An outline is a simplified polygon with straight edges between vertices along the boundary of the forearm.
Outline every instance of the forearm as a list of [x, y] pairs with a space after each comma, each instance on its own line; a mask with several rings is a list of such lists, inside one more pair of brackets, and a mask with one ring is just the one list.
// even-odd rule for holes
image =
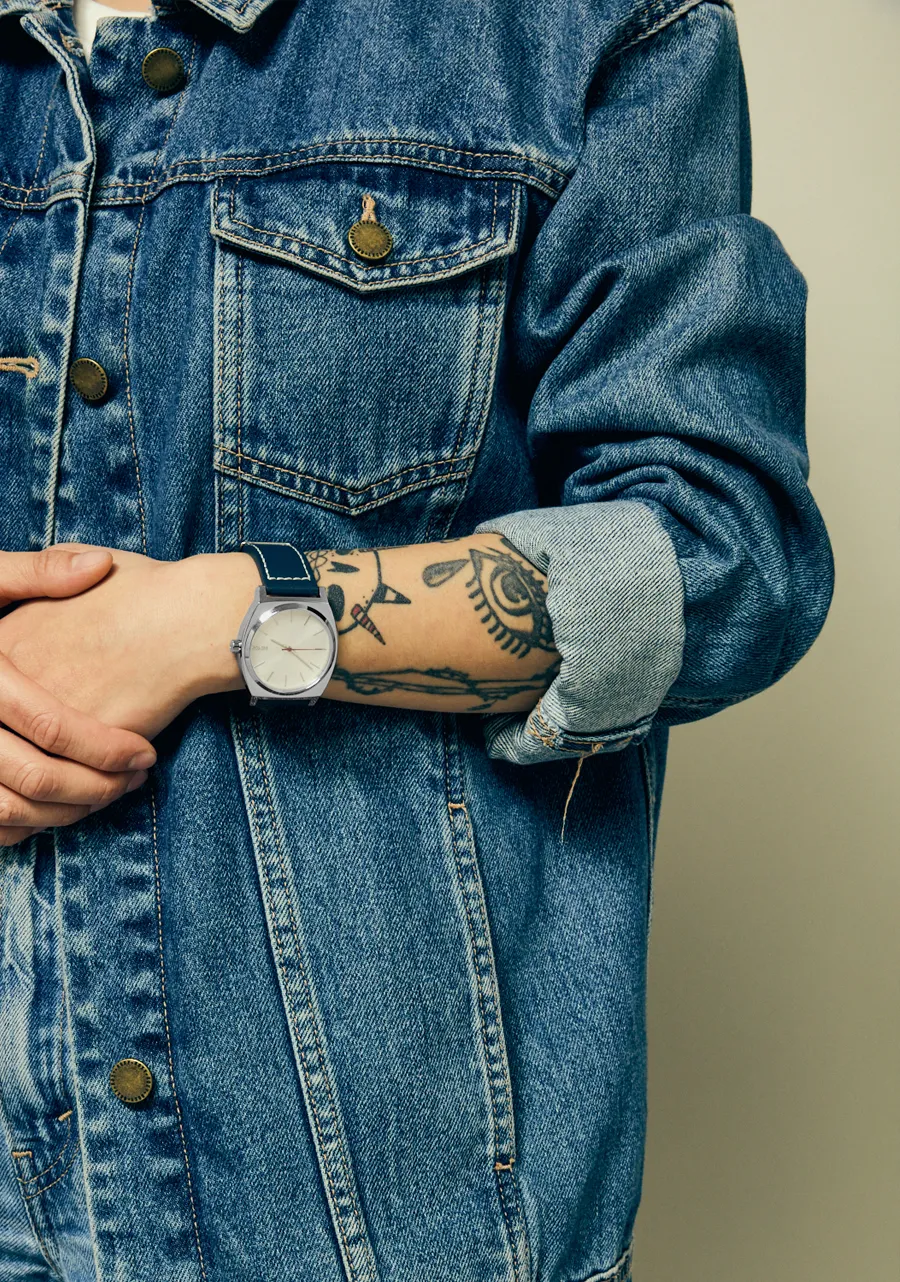
[[557, 671], [558, 661], [546, 607], [545, 577], [498, 535], [484, 534], [436, 543], [346, 551], [316, 551], [307, 553], [332, 607], [339, 628], [338, 665], [323, 697], [401, 707], [450, 711], [520, 711], [532, 708]]

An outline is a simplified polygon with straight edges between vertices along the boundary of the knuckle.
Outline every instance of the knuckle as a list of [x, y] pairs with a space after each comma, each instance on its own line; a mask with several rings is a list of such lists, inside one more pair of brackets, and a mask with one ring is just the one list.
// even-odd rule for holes
[[28, 761], [21, 764], [15, 773], [12, 785], [15, 791], [29, 799], [38, 801], [45, 800], [53, 793], [55, 783], [52, 771], [40, 762]]
[[116, 778], [111, 778], [102, 782], [95, 790], [95, 798], [92, 804], [97, 805], [106, 805], [117, 799], [122, 793], [124, 789], [124, 785]]
[[53, 574], [54, 570], [58, 565], [58, 553], [52, 548], [46, 548], [34, 553], [33, 562], [33, 570], [36, 577], [42, 579]]
[[13, 826], [21, 822], [21, 816], [17, 805], [12, 796], [0, 796], [0, 827], [6, 827]]
[[[97, 742], [92, 762], [97, 770], [108, 772], [114, 772], [120, 768], [121, 764], [120, 759], [122, 754], [111, 741]], [[110, 787], [114, 788], [115, 784], [111, 782]]]
[[47, 751], [51, 752], [55, 751], [62, 746], [66, 738], [62, 718], [58, 712], [51, 710], [42, 710], [31, 717], [27, 732], [30, 739], [37, 745]]

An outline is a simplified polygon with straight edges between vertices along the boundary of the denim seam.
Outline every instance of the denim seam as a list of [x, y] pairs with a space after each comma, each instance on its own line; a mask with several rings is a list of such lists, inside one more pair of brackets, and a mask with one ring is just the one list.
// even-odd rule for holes
[[271, 463], [223, 445], [217, 444], [216, 449], [271, 471], [282, 472], [351, 495], [363, 495], [411, 472], [418, 472], [425, 468], [466, 462], [475, 455], [475, 450], [436, 459], [427, 459], [388, 475], [380, 480], [363, 487], [344, 486], [337, 481], [315, 476], [283, 465]]
[[[469, 386], [465, 404], [450, 457], [457, 458], [462, 447], [464, 433], [470, 417], [478, 378], [479, 364], [484, 338], [487, 316], [487, 272], [481, 271], [479, 282], [479, 293], [477, 305], [477, 333], [474, 353], [470, 369]], [[473, 448], [467, 454], [473, 457], [477, 451]]]
[[[73, 1131], [70, 1111], [68, 1115], [63, 1115], [67, 1121], [67, 1129], [65, 1142], [55, 1158], [45, 1167], [40, 1171], [28, 1177], [18, 1176], [18, 1182], [24, 1186], [32, 1184], [48, 1173], [63, 1160], [73, 1137]], [[14, 1158], [20, 1154], [13, 1153]], [[30, 1150], [27, 1155], [32, 1155]], [[22, 1152], [21, 1156], [26, 1155]]]
[[[57, 1054], [57, 1077], [60, 1084], [61, 1095], [67, 1093], [63, 1078], [64, 1066], [64, 1029], [66, 1009], [66, 994], [61, 982], [60, 987], [60, 1015], [58, 1025]], [[67, 1112], [65, 1111], [57, 1117], [57, 1121], [70, 1120], [74, 1110], [71, 1106], [67, 1105]], [[60, 958], [60, 971], [62, 971], [62, 962]]]
[[591, 1274], [580, 1282], [629, 1282], [631, 1275], [631, 1266], [633, 1251], [633, 1239], [628, 1244], [620, 1257], [610, 1269]]
[[[442, 514], [436, 510], [432, 515], [426, 528], [424, 541], [447, 535], [465, 498], [482, 442], [492, 400], [507, 291], [509, 257], [496, 261], [498, 280], [491, 281], [487, 272], [482, 275], [483, 292], [478, 302], [481, 312], [478, 343], [472, 368], [470, 391], [463, 422], [468, 422], [477, 382], [481, 381], [481, 405], [475, 427], [470, 455], [472, 462], [465, 472], [458, 494], [449, 511]], [[492, 309], [493, 333], [486, 366], [482, 378], [479, 368], [484, 336], [488, 329], [489, 291], [491, 287], [497, 288], [496, 302]], [[511, 204], [508, 236], [513, 243], [518, 237], [520, 194], [514, 190]], [[461, 445], [463, 428], [462, 424], [457, 436], [456, 449]]]
[[711, 3], [735, 11], [731, 0], [671, 0], [651, 0], [651, 3], [628, 21], [619, 37], [604, 57], [610, 58], [617, 56], [656, 34], [702, 4]]
[[175, 1079], [171, 1032], [169, 1024], [163, 939], [161, 883], [159, 861], [157, 813], [155, 787], [151, 781], [149, 792], [156, 915], [157, 921], [157, 943], [159, 963], [161, 1010], [165, 1033], [168, 1076], [185, 1169], [188, 1198], [190, 1206], [193, 1230], [201, 1278], [205, 1281], [207, 1277], [201, 1242], [198, 1219], [193, 1190], [193, 1182], [186, 1140], [183, 1117]]
[[[143, 226], [147, 205], [143, 202], [135, 231], [128, 271], [122, 337], [122, 355], [129, 434], [133, 458], [141, 536], [141, 551], [147, 553], [147, 532], [142, 480], [136, 440], [136, 430], [128, 352], [128, 341], [135, 266], [140, 235]], [[171, 119], [153, 161], [151, 175], [155, 176], [156, 170], [181, 110], [196, 55], [197, 42], [194, 38], [185, 81], [172, 112]]]
[[[295, 1032], [304, 1073], [308, 1076], [310, 1072], [301, 1038], [293, 997], [287, 977], [280, 932], [276, 925], [275, 938], [279, 969], [283, 978], [290, 1020]], [[315, 1127], [323, 1153], [325, 1149], [323, 1130], [314, 1096], [310, 1093], [310, 1101]], [[326, 1157], [324, 1173], [334, 1205], [338, 1205], [329, 1161]], [[344, 1248], [344, 1257], [349, 1260], [350, 1256], [342, 1217], [338, 1215], [338, 1232]], [[274, 902], [274, 897], [266, 868], [263, 871], [267, 896], [271, 906]], [[252, 820], [259, 840], [261, 833], [255, 803], [251, 800]], [[238, 739], [240, 753], [246, 769], [246, 757], [242, 739]]]
[[[457, 880], [468, 933], [469, 954], [480, 1018], [480, 1027], [485, 1073], [491, 1112], [494, 1166], [501, 1212], [505, 1223], [515, 1282], [525, 1282], [520, 1273], [520, 1246], [526, 1280], [530, 1273], [530, 1249], [514, 1167], [517, 1158], [511, 1083], [491, 934], [471, 819], [465, 799], [456, 717], [448, 717], [442, 724], [444, 748], [444, 781], [449, 820], [450, 838]], [[516, 1233], [507, 1207], [504, 1183], [507, 1176], [515, 1199]], [[468, 855], [460, 844], [454, 812], [462, 814]], [[469, 897], [474, 895], [480, 924], [480, 932], [473, 920]], [[498, 1098], [498, 1071], [501, 1079], [502, 1098]], [[464, 879], [463, 860], [469, 868], [468, 878]], [[451, 755], [453, 759], [455, 782], [451, 780]], [[489, 1020], [486, 999], [493, 1008]], [[507, 1132], [504, 1142], [501, 1138], [501, 1129]]]
[[[63, 68], [68, 77], [70, 101], [80, 128], [83, 143], [90, 156], [94, 158], [96, 141], [90, 116], [86, 104], [77, 65], [68, 52], [58, 58], [59, 49], [31, 11], [20, 18], [21, 25]], [[60, 468], [67, 396], [65, 380], [58, 383], [52, 435], [50, 439], [49, 462], [42, 497], [45, 508], [43, 546], [54, 542], [57, 525], [57, 496], [60, 480]], [[72, 256], [73, 281], [76, 285], [83, 271], [87, 232], [87, 213], [85, 208], [76, 216]], [[67, 369], [70, 361], [75, 332], [76, 309], [70, 305], [61, 332], [60, 368]], [[89, 203], [95, 175], [87, 172], [84, 176], [83, 189]]]
[[66, 1175], [78, 1156], [79, 1150], [79, 1146], [76, 1144], [72, 1152], [66, 1165], [60, 1173], [49, 1183], [40, 1188], [28, 1193], [23, 1194], [24, 1201], [29, 1201], [40, 1196], [43, 1193], [58, 1184]]
[[44, 1235], [48, 1227], [44, 1204], [37, 1200], [37, 1194], [22, 1198], [28, 1220], [40, 1250], [52, 1274], [59, 1279], [63, 1279], [63, 1274], [55, 1255]]
[[[495, 258], [507, 256], [512, 252], [509, 240], [496, 243], [492, 248], [470, 257], [463, 257], [467, 249], [443, 256], [445, 261], [454, 258], [459, 260], [443, 268], [400, 276], [372, 278], [368, 281], [355, 279], [339, 268], [312, 258], [291, 253], [274, 245], [268, 245], [268, 254], [294, 266], [299, 263], [306, 264], [318, 274], [365, 292], [420, 285], [424, 280], [433, 281], [452, 278], [463, 274]], [[257, 253], [265, 252], [258, 240], [217, 225], [212, 235], [230, 244], [248, 248]], [[326, 257], [331, 253], [316, 246], [309, 247]]]
[[[545, 162], [515, 153], [462, 151], [455, 148], [397, 139], [342, 139], [276, 153], [256, 153], [175, 161], [169, 169], [153, 178], [132, 182], [108, 182], [95, 187], [95, 197], [106, 204], [118, 203], [106, 193], [156, 187], [151, 196], [123, 198], [120, 203], [133, 203], [137, 199], [150, 199], [164, 189], [182, 182], [211, 180], [232, 176], [251, 176], [303, 167], [322, 162], [386, 163], [416, 165], [427, 169], [463, 173], [472, 177], [519, 178], [556, 198], [569, 181], [574, 169], [564, 170]], [[70, 179], [87, 179], [85, 168], [72, 167], [55, 174], [47, 183], [24, 186], [0, 179], [0, 190], [24, 195], [24, 199], [8, 196], [2, 199], [15, 208], [39, 208], [57, 199], [79, 196], [80, 190], [69, 186], [45, 199], [31, 200], [34, 195], [52, 191]], [[554, 180], [546, 180], [527, 170], [483, 169], [476, 165], [458, 165], [430, 159], [430, 151], [461, 158], [525, 161], [556, 176]], [[387, 143], [415, 149], [413, 154], [373, 154], [344, 150], [348, 147], [363, 147], [376, 143]], [[241, 161], [252, 162], [281, 161], [275, 164], [261, 164], [258, 169], [232, 166]], [[186, 172], [190, 166], [198, 167], [194, 173]], [[320, 154], [305, 159], [311, 151]]]
[[[549, 163], [520, 153], [491, 151], [479, 152], [400, 138], [350, 138], [337, 139], [274, 153], [250, 153], [224, 156], [217, 158], [192, 158], [174, 162], [170, 170], [170, 174], [189, 166], [215, 166], [221, 163], [260, 160], [276, 160], [288, 157], [298, 157], [313, 151], [322, 152], [324, 159], [338, 159], [358, 160], [363, 163], [370, 160], [400, 160], [404, 157], [359, 154], [342, 152], [330, 156], [329, 149], [351, 146], [394, 145], [414, 148], [423, 152], [435, 151], [461, 158], [523, 160], [550, 171], [567, 182], [571, 173]], [[48, 190], [64, 178], [81, 176], [83, 169], [71, 168], [54, 175], [47, 184], [23, 186], [0, 180], [0, 187], [27, 193]], [[137, 182], [114, 182], [101, 185], [97, 191], [153, 185], [151, 179]], [[218, 171], [213, 168], [207, 172], [213, 175]], [[694, 4], [703, 0], [693, 0]]]
[[[244, 262], [239, 256], [235, 264], [235, 280], [237, 288], [237, 309], [236, 318], [237, 358], [235, 372], [235, 433], [238, 456], [242, 455], [243, 410], [242, 391], [244, 379], [244, 335], [245, 323], [244, 300]], [[243, 485], [239, 485], [237, 496], [237, 531], [239, 544], [243, 542], [245, 535], [245, 491]]]
[[[329, 1073], [324, 1071], [325, 1057], [320, 1038], [318, 1023], [314, 1016], [311, 987], [302, 955], [292, 897], [289, 892], [283, 845], [275, 821], [275, 810], [266, 767], [261, 747], [258, 743], [257, 747], [258, 759], [270, 814], [273, 820], [273, 832], [285, 887], [291, 930], [302, 975], [317, 1053], [332, 1115], [337, 1116], [337, 1110]], [[338, 1145], [339, 1156], [354, 1213], [361, 1223], [362, 1219], [356, 1198], [344, 1145]]]
[[[147, 203], [171, 187], [190, 182], [207, 183], [230, 177], [259, 177], [265, 174], [283, 172], [320, 163], [319, 158], [262, 166], [258, 169], [240, 168], [216, 168], [214, 162], [210, 168], [191, 174], [171, 174], [152, 181], [146, 180], [136, 183], [109, 184], [95, 190], [93, 203], [103, 207]], [[551, 185], [524, 171], [456, 166], [414, 157], [390, 156], [337, 155], [323, 158], [334, 163], [389, 163], [442, 172], [458, 173], [473, 179], [520, 180], [554, 199], [558, 198], [565, 184]], [[79, 198], [85, 194], [84, 188], [70, 185], [55, 191], [44, 199], [24, 200], [2, 195], [3, 190], [27, 192], [28, 188], [15, 187], [0, 180], [0, 204], [19, 210], [42, 210], [61, 200]], [[68, 171], [44, 187], [35, 187], [33, 192], [50, 191], [63, 179], [87, 177], [80, 171]], [[106, 194], [114, 191], [154, 187], [153, 191], [140, 195], [118, 197]]]
[[[343, 1248], [341, 1252], [348, 1278], [353, 1282], [358, 1273], [347, 1237], [343, 1214], [331, 1169], [332, 1159], [319, 1115], [314, 1092], [310, 1083], [310, 1072], [290, 982], [287, 973], [273, 890], [266, 865], [259, 815], [250, 785], [248, 759], [241, 730], [235, 720], [233, 724], [233, 738], [238, 751], [245, 779], [249, 815], [260, 854], [257, 862], [263, 878], [277, 957], [277, 963], [283, 985], [288, 1017], [302, 1065], [304, 1097], [312, 1111], [311, 1123], [318, 1139], [319, 1164], [329, 1192], [332, 1217]], [[318, 1058], [318, 1070], [324, 1082], [333, 1116], [332, 1125], [337, 1132], [339, 1123], [323, 1049], [319, 1040], [318, 1024], [292, 904], [281, 842], [261, 744], [257, 741], [256, 756], [266, 794], [288, 907], [298, 969], [300, 973]], [[369, 1255], [365, 1274], [371, 1276], [371, 1254], [364, 1223], [357, 1202], [342, 1137], [338, 1134], [335, 1141], [344, 1170], [345, 1188], [357, 1221], [355, 1236], [362, 1242], [364, 1255]]]
[[292, 498], [344, 514], [355, 516], [360, 515], [397, 498], [424, 488], [468, 479], [469, 472], [454, 472], [435, 478], [428, 478], [390, 491], [383, 496], [355, 506], [351, 506], [320, 497], [308, 490], [288, 487], [255, 475], [232, 468], [217, 461], [214, 466], [217, 471], [249, 484], [254, 484]]
[[[616, 731], [604, 734], [601, 740], [596, 740], [593, 736], [576, 734], [553, 726], [543, 717], [542, 696], [530, 714], [526, 726], [527, 733], [538, 739], [547, 747], [566, 752], [578, 752], [578, 747], [569, 748], [560, 740], [566, 740], [576, 745], [582, 745], [589, 751], [581, 755], [592, 755], [603, 750], [611, 742], [625, 748], [635, 736], [636, 730]], [[533, 722], [537, 723], [539, 728], [535, 728]]]
[[[300, 238], [272, 228], [261, 228], [235, 217], [234, 204], [238, 181], [231, 186], [229, 198], [229, 220], [234, 225], [244, 227], [265, 236], [293, 243], [319, 252], [338, 261], [357, 268], [361, 265], [358, 260], [341, 255], [323, 245]], [[490, 233], [483, 239], [440, 254], [409, 259], [397, 259], [388, 264], [384, 270], [430, 262], [443, 261], [493, 242], [496, 232], [499, 181], [495, 179], [493, 187], [492, 223]], [[507, 238], [504, 244], [508, 242], [508, 226]], [[216, 221], [217, 227], [222, 225]]]
[[311, 482], [339, 490], [350, 495], [362, 495], [385, 484], [411, 472], [417, 472], [424, 468], [465, 462], [474, 456], [475, 450], [439, 458], [422, 460], [418, 463], [389, 474], [382, 479], [362, 487], [345, 486], [335, 480], [319, 477], [282, 465], [272, 463], [217, 443], [216, 449], [272, 471], [283, 472]]
[[1, 257], [13, 232], [21, 218], [31, 193], [36, 189], [34, 185], [40, 172], [40, 168], [43, 161], [50, 119], [52, 103], [54, 95], [52, 90], [47, 103], [44, 119], [44, 126], [41, 138], [38, 157], [35, 167], [32, 184], [29, 189], [24, 189], [26, 193], [24, 201], [17, 216], [13, 219], [0, 247], [0, 255]]

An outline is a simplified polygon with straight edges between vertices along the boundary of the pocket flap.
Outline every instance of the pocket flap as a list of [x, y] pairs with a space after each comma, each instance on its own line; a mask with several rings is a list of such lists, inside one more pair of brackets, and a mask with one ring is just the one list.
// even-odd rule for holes
[[[515, 250], [522, 188], [513, 180], [460, 176], [405, 165], [339, 162], [276, 174], [220, 182], [213, 191], [212, 235], [230, 244], [312, 270], [359, 291], [371, 291], [449, 277]], [[389, 232], [390, 248], [381, 261], [369, 262], [355, 252], [350, 239], [351, 227], [373, 219]], [[378, 232], [384, 245], [389, 240]]]

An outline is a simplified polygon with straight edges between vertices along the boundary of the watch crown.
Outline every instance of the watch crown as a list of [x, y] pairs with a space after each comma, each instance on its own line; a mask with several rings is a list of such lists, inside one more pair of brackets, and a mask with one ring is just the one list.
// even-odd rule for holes
[[235, 639], [230, 642], [230, 649], [233, 654], [237, 655], [241, 653], [241, 643], [239, 639]]

